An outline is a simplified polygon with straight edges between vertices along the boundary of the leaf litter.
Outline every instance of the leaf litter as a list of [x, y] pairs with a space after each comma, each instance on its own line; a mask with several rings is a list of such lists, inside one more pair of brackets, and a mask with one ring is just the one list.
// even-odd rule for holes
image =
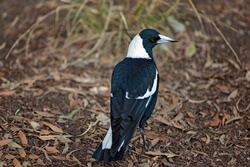
[[[184, 166], [188, 163], [192, 166], [200, 165], [223, 166], [247, 166], [245, 152], [249, 145], [246, 126], [249, 122], [249, 63], [245, 45], [238, 46], [246, 39], [244, 35], [240, 37], [240, 33], [245, 33], [245, 23], [236, 18], [242, 15], [236, 11], [245, 11], [244, 1], [235, 3], [225, 4], [206, 2], [173, 2], [146, 2], [142, 5], [139, 0], [131, 10], [128, 14], [123, 5], [112, 6], [112, 17], [109, 17], [95, 0], [85, 4], [83, 11], [87, 13], [94, 13], [93, 17], [99, 16], [90, 20], [82, 19], [83, 24], [72, 25], [71, 19], [60, 20], [63, 13], [80, 11], [79, 19], [84, 14], [79, 8], [82, 4], [70, 0], [60, 2], [62, 6], [56, 9], [57, 5], [56, 1], [44, 3], [40, 2], [35, 9], [33, 3], [22, 3], [28, 12], [34, 10], [32, 15], [28, 15], [24, 18], [34, 18], [35, 22], [31, 27], [23, 21], [23, 15], [11, 15], [10, 24], [15, 25], [20, 24], [25, 32], [16, 27], [16, 31], [8, 30], [10, 41], [18, 40], [11, 48], [12, 44], [5, 40], [0, 46], [0, 52], [10, 49], [7, 60], [0, 60], [0, 95], [0, 135], [0, 159], [0, 165], [11, 166], [20, 164], [24, 166], [33, 166], [37, 165], [56, 166], [67, 165], [110, 166], [105, 164], [96, 163], [90, 157], [103, 138], [109, 125], [109, 104], [110, 78], [114, 65], [123, 57], [129, 41], [135, 33], [141, 29], [134, 27], [132, 33], [130, 25], [140, 19], [146, 25], [148, 19], [158, 21], [165, 25], [161, 28], [159, 24], [155, 24], [161, 33], [171, 36], [179, 41], [176, 45], [158, 47], [156, 60], [161, 76], [159, 98], [155, 112], [145, 128], [146, 140], [154, 147], [141, 158], [141, 162], [137, 161], [138, 153], [126, 154], [123, 161], [118, 162], [120, 166], [136, 166], [140, 165], [155, 166]], [[137, 131], [132, 142], [137, 149], [141, 146], [140, 135]], [[232, 14], [229, 20], [234, 22], [234, 25], [222, 23], [217, 17], [223, 20], [228, 18], [228, 14]], [[55, 25], [51, 26], [46, 24], [49, 19], [55, 20]], [[145, 9], [150, 9], [150, 17], [144, 17], [143, 13], [147, 13]], [[233, 36], [239, 37], [238, 43], [233, 43]], [[53, 10], [47, 14], [41, 15], [41, 9], [46, 11]], [[97, 20], [99, 21], [92, 25], [83, 23]], [[215, 15], [206, 15], [208, 11], [213, 11]], [[39, 49], [35, 49], [37, 41], [39, 41]], [[165, 22], [160, 18], [167, 15]], [[121, 24], [116, 21], [123, 17]], [[228, 51], [228, 47], [233, 53], [233, 57]], [[226, 152], [225, 147], [230, 150], [230, 154]], [[19, 11], [14, 6], [11, 10]], [[158, 11], [167, 12], [159, 15]], [[239, 33], [233, 35], [236, 29]], [[116, 15], [117, 9], [121, 14]], [[64, 25], [67, 30], [61, 29]], [[107, 23], [104, 18], [109, 18]], [[144, 5], [150, 7], [144, 9]], [[123, 22], [126, 29], [124, 32]], [[175, 13], [185, 13], [180, 15]], [[8, 5], [9, 1], [4, 2]]]

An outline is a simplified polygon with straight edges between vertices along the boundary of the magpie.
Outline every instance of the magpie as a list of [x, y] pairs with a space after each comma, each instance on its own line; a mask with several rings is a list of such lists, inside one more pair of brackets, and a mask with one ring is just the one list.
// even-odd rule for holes
[[170, 42], [176, 42], [176, 40], [170, 38], [159, 34], [155, 29], [145, 29], [135, 36], [129, 45], [128, 52], [126, 58], [115, 66], [112, 76], [111, 83], [110, 108], [111, 110], [111, 124], [103, 141], [94, 153], [92, 157], [99, 161], [107, 162], [121, 160], [132, 137], [136, 130], [137, 126], [139, 126], [144, 146], [143, 150], [145, 151], [146, 145], [143, 130], [146, 122], [150, 117], [156, 104], [158, 94], [159, 82], [159, 73], [155, 61], [154, 61], [152, 49], [158, 44]]

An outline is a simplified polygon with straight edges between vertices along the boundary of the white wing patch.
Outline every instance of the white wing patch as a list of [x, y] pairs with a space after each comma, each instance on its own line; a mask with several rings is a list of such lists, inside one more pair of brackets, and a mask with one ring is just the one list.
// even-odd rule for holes
[[150, 101], [152, 96], [150, 96], [145, 106], [147, 108], [148, 105]]
[[156, 77], [155, 77], [153, 85], [151, 90], [150, 92], [149, 87], [146, 92], [143, 96], [140, 96], [135, 99], [141, 99], [148, 98], [148, 97], [153, 95], [155, 92], [157, 88], [158, 75], [158, 71], [156, 69]]
[[112, 143], [112, 131], [111, 126], [110, 126], [108, 131], [103, 141], [102, 145], [102, 149], [111, 149]]
[[118, 152], [119, 152], [121, 148], [124, 144], [124, 139], [123, 141], [120, 146], [119, 145]]
[[128, 99], [130, 99], [128, 95], [130, 93], [126, 92], [126, 96], [124, 96]]
[[144, 47], [143, 46], [143, 41], [139, 34], [137, 34], [133, 39], [130, 44], [128, 50], [127, 56], [125, 57], [130, 58], [136, 58], [151, 59], [149, 55], [146, 51]]

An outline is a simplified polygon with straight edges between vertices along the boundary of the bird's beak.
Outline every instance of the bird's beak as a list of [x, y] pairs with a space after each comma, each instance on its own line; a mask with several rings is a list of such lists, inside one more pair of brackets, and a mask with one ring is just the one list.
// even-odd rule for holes
[[159, 35], [160, 38], [157, 42], [157, 44], [165, 43], [170, 42], [178, 42], [178, 41], [171, 38], [167, 37], [163, 35]]

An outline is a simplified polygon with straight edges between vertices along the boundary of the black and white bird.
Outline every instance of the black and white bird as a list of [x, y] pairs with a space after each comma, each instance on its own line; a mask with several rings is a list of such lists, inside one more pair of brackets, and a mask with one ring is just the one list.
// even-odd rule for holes
[[111, 108], [111, 125], [103, 141], [94, 153], [92, 157], [99, 161], [107, 162], [121, 160], [131, 139], [135, 132], [138, 125], [139, 125], [141, 134], [144, 144], [144, 150], [146, 146], [143, 130], [146, 122], [150, 117], [156, 104], [158, 94], [159, 80], [159, 73], [153, 57], [152, 49], [158, 44], [170, 42], [176, 42], [176, 40], [170, 38], [159, 34], [155, 29], [145, 29], [134, 37], [129, 46], [127, 55], [125, 59], [117, 64], [113, 71], [111, 85]]

